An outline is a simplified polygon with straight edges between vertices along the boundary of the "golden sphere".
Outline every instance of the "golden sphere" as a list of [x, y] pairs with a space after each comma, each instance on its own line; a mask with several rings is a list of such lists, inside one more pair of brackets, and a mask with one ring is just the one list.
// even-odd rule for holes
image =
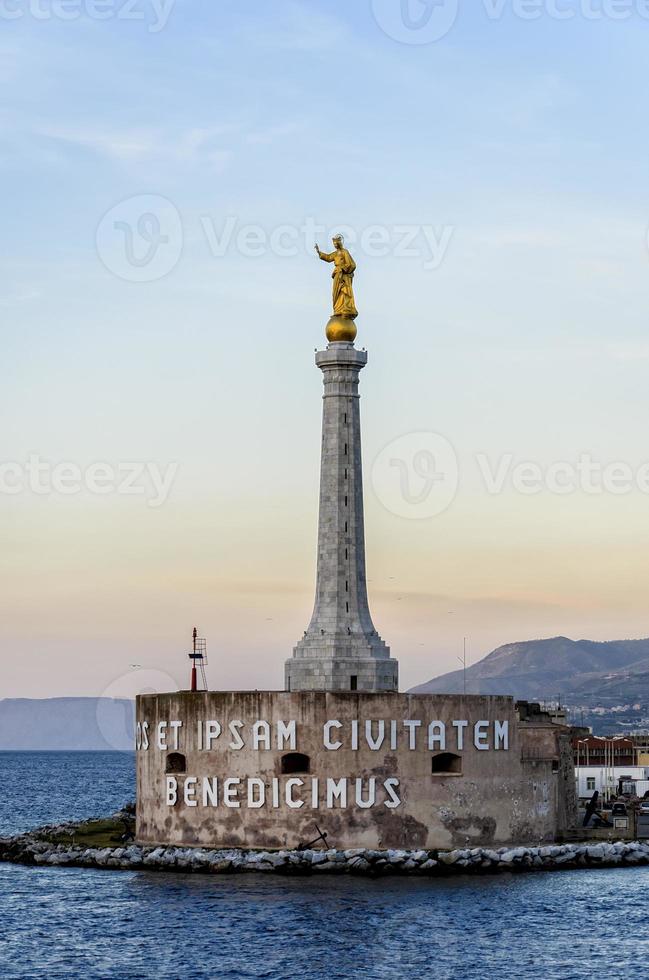
[[353, 343], [357, 335], [357, 328], [354, 320], [348, 317], [344, 317], [337, 315], [333, 315], [329, 320], [326, 329], [326, 335], [327, 339], [330, 343], [341, 342]]

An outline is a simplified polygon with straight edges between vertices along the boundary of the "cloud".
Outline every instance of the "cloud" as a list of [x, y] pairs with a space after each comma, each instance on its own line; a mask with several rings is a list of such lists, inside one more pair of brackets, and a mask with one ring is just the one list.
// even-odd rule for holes
[[612, 359], [622, 361], [628, 361], [645, 360], [649, 359], [649, 342], [643, 341], [625, 342], [606, 345], [606, 351]]
[[151, 161], [161, 164], [207, 166], [210, 170], [221, 173], [227, 166], [232, 156], [231, 150], [222, 145], [223, 136], [228, 132], [228, 127], [194, 128], [177, 133], [165, 132], [156, 129], [136, 128], [129, 130], [98, 129], [84, 126], [69, 127], [53, 125], [40, 128], [37, 134], [50, 140], [87, 149], [99, 155], [124, 164], [138, 164]]
[[282, 124], [268, 127], [268, 128], [250, 132], [245, 140], [251, 145], [269, 145], [277, 141], [293, 136], [301, 127], [295, 122], [287, 122]]
[[14, 309], [20, 307], [24, 304], [40, 298], [42, 294], [41, 290], [32, 288], [21, 288], [23, 289], [14, 290], [7, 293], [0, 297], [0, 308], [5, 309]]

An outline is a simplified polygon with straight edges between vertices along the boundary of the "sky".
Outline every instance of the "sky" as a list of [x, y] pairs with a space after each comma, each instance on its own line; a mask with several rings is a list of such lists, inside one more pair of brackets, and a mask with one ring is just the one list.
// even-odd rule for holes
[[503, 643], [556, 635], [603, 640], [647, 636], [646, 584], [649, 573], [649, 444], [646, 437], [649, 279], [646, 75], [649, 5], [641, 0], [273, 0], [0, 0], [0, 328], [2, 332], [0, 403], [0, 698], [125, 694], [188, 685], [188, 644], [194, 624], [208, 640], [210, 687], [226, 689], [282, 688], [284, 662], [309, 622], [314, 590], [322, 377], [312, 361], [330, 311], [330, 271], [312, 253], [340, 229], [357, 263], [358, 344], [370, 352], [361, 380], [368, 578], [374, 622], [400, 664], [403, 689], [457, 667], [465, 636], [469, 663]]

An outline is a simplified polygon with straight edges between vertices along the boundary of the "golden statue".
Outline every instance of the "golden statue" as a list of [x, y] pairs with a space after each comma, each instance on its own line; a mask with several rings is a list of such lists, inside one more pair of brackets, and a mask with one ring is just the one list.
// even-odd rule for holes
[[357, 332], [354, 320], [358, 315], [355, 303], [353, 288], [353, 281], [356, 265], [350, 253], [344, 246], [344, 240], [342, 235], [338, 235], [333, 238], [334, 251], [330, 253], [323, 253], [316, 243], [315, 249], [320, 259], [324, 261], [334, 263], [335, 268], [332, 274], [333, 284], [333, 314], [327, 326], [327, 337], [330, 342], [354, 342]]

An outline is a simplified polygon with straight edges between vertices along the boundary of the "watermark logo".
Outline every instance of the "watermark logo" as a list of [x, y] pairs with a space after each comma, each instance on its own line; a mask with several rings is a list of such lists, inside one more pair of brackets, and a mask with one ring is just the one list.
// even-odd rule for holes
[[[449, 253], [455, 233], [455, 225], [410, 224], [370, 225], [357, 229], [343, 224], [331, 229], [309, 216], [300, 224], [284, 224], [268, 229], [258, 224], [243, 224], [235, 214], [220, 218], [207, 213], [198, 216], [198, 227], [190, 229], [191, 240], [201, 244], [211, 259], [218, 260], [232, 253], [247, 259], [260, 259], [269, 254], [282, 259], [304, 255], [313, 256], [313, 246], [317, 242], [326, 248], [334, 234], [343, 234], [346, 244], [354, 253], [371, 259], [390, 258], [416, 260], [427, 273], [439, 269]], [[184, 235], [183, 220], [175, 204], [155, 194], [142, 194], [121, 202], [103, 216], [96, 231], [97, 252], [105, 267], [116, 276], [129, 282], [153, 282], [173, 272], [182, 256]]]
[[123, 280], [136, 283], [152, 282], [162, 279], [174, 270], [181, 258], [184, 243], [182, 219], [178, 210], [172, 202], [160, 195], [139, 195], [127, 199], [114, 206], [102, 218], [96, 231], [96, 244], [97, 252], [104, 266], [112, 273]]
[[[400, 260], [415, 260], [426, 272], [438, 270], [446, 259], [454, 239], [455, 225], [416, 224], [370, 225], [359, 228], [348, 226], [328, 227], [309, 215], [301, 224], [284, 224], [268, 229], [259, 224], [243, 224], [235, 214], [221, 218], [204, 213], [197, 218], [199, 227], [190, 229], [191, 240], [202, 245], [212, 260], [219, 260], [232, 253], [251, 259], [260, 259], [270, 254], [278, 258], [294, 258], [300, 255], [312, 257], [314, 244], [318, 242], [326, 247], [335, 233], [343, 234], [347, 246], [355, 253], [372, 259], [389, 257]], [[106, 268], [116, 276], [130, 282], [151, 282], [162, 278], [174, 270], [182, 256], [184, 235], [182, 218], [176, 206], [164, 197], [153, 195], [140, 195], [128, 199], [115, 206], [101, 218], [96, 235], [98, 255]]]
[[15, 496], [27, 493], [38, 496], [75, 496], [83, 493], [101, 496], [113, 495], [141, 497], [149, 508], [160, 508], [168, 500], [178, 472], [179, 464], [175, 461], [164, 466], [153, 462], [132, 461], [115, 463], [103, 462], [93, 462], [84, 467], [74, 462], [66, 461], [52, 462], [34, 453], [24, 460], [0, 460], [0, 496]]
[[625, 496], [635, 491], [649, 495], [649, 463], [643, 462], [637, 467], [623, 461], [602, 462], [589, 453], [581, 453], [575, 461], [564, 460], [541, 464], [533, 460], [517, 459], [513, 453], [506, 453], [495, 459], [490, 458], [485, 454], [477, 454], [475, 460], [485, 491], [490, 495], [498, 495], [510, 491], [523, 495], [537, 495], [543, 493], [564, 496], [580, 493], [590, 496]]
[[491, 21], [499, 21], [509, 15], [523, 21], [537, 21], [543, 18], [561, 22], [579, 19], [592, 22], [611, 21], [628, 21], [635, 17], [639, 17], [645, 20], [649, 18], [649, 0], [482, 0], [482, 5], [487, 17]]
[[144, 667], [134, 662], [127, 670], [109, 684], [102, 692], [97, 702], [96, 715], [97, 727], [107, 745], [112, 749], [122, 751], [135, 748], [136, 735], [134, 702], [137, 695], [175, 693], [180, 689], [177, 681], [169, 674], [161, 670]]
[[433, 432], [416, 432], [403, 435], [389, 443], [378, 455], [372, 468], [371, 479], [375, 494], [384, 507], [392, 514], [409, 520], [425, 520], [440, 515], [452, 504], [458, 489], [459, 474], [457, 457], [454, 448], [444, 436]]
[[372, 10], [376, 22], [387, 36], [403, 44], [416, 45], [431, 44], [444, 38], [454, 27], [459, 11], [459, 0], [372, 0]]
[[[649, 21], [649, 0], [467, 0], [467, 4], [477, 8], [489, 23], [497, 23], [510, 18], [526, 22], [534, 22], [544, 19], [560, 22], [570, 22], [578, 19], [588, 22], [627, 22], [633, 19]], [[459, 13], [459, 0], [370, 0], [375, 20], [386, 35], [400, 43], [414, 45], [431, 44], [447, 36], [454, 27]]]
[[149, 33], [154, 34], [160, 33], [167, 25], [176, 0], [0, 0], [0, 21], [14, 21], [29, 18], [42, 22], [54, 21], [73, 22], [82, 19], [97, 21], [119, 20], [145, 24]]
[[[538, 495], [600, 497], [624, 497], [633, 494], [649, 495], [649, 461], [643, 460], [635, 464], [620, 460], [601, 460], [589, 452], [581, 452], [576, 458], [541, 462], [507, 452], [492, 456], [478, 451], [468, 458], [461, 468], [488, 498], [508, 494], [533, 497]], [[373, 489], [378, 499], [389, 512], [404, 519], [423, 520], [438, 516], [449, 508], [460, 490], [460, 472], [455, 449], [443, 435], [430, 432], [413, 432], [393, 440], [376, 457], [371, 474]]]
[[201, 215], [200, 223], [212, 258], [220, 258], [232, 250], [247, 258], [259, 258], [268, 254], [283, 258], [291, 258], [303, 254], [312, 256], [315, 241], [327, 245], [335, 234], [342, 234], [347, 247], [370, 258], [392, 257], [399, 259], [418, 259], [426, 271], [434, 271], [440, 267], [451, 245], [455, 228], [447, 225], [438, 227], [428, 224], [369, 225], [362, 228], [342, 225], [330, 230], [310, 216], [300, 225], [280, 225], [268, 231], [260, 225], [241, 225], [236, 216], [231, 215], [220, 223], [209, 215]]

